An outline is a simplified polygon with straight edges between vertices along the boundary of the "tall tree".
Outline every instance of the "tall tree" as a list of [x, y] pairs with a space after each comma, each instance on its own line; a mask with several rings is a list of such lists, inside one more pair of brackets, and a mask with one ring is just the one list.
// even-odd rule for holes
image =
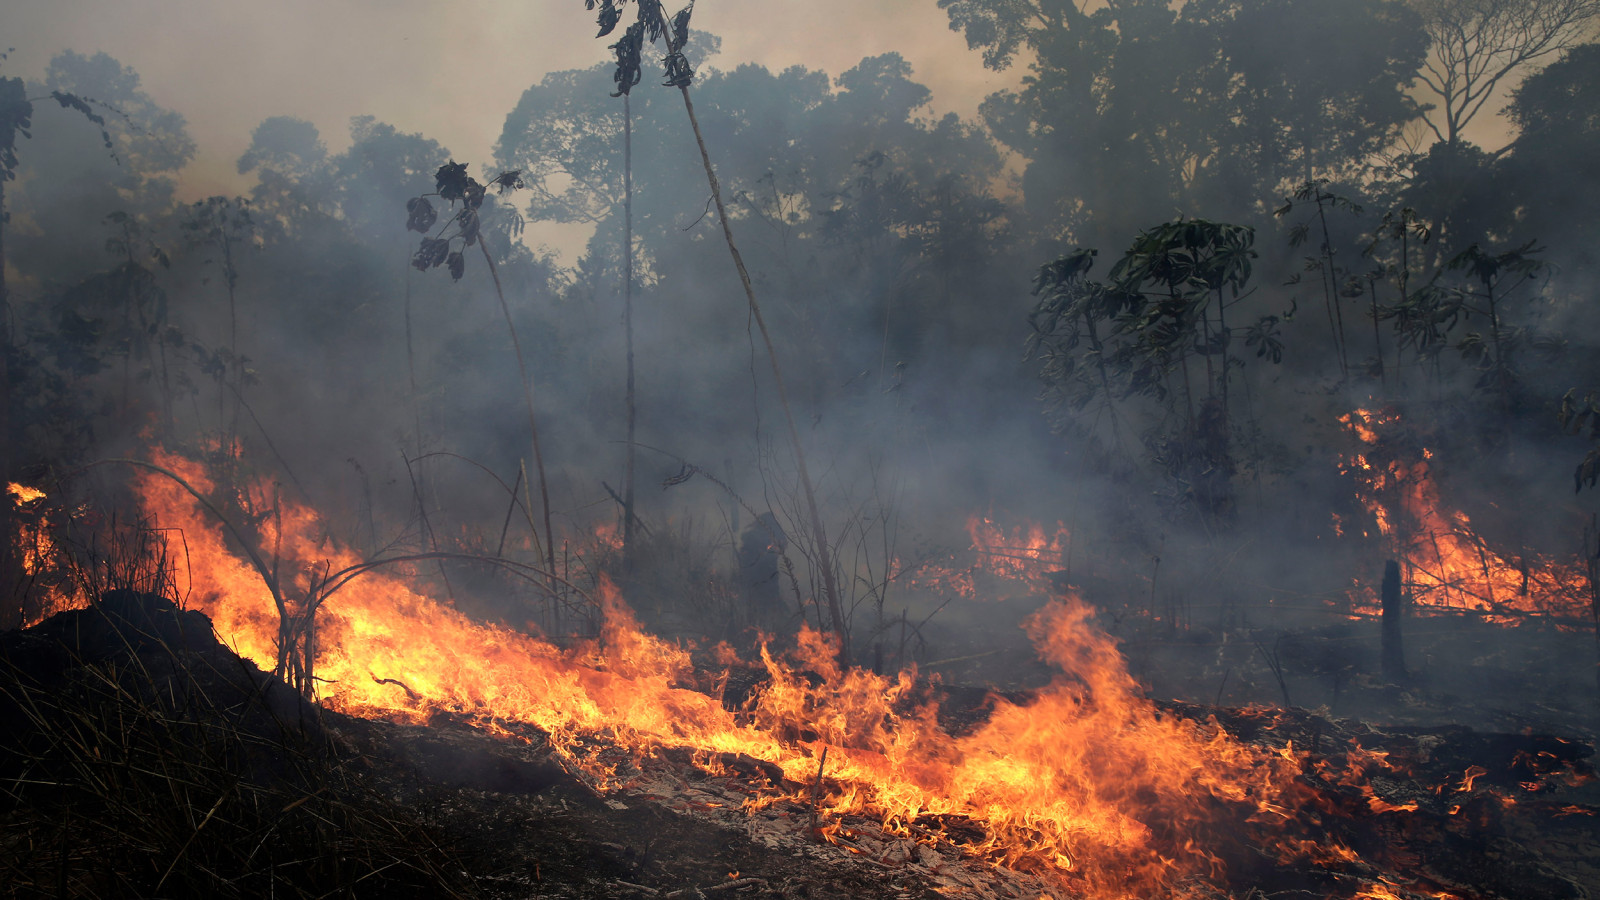
[[[12, 414], [15, 407], [14, 389], [21, 362], [10, 326], [13, 318], [10, 293], [5, 271], [7, 264], [5, 232], [11, 216], [7, 206], [7, 185], [15, 180], [18, 166], [18, 138], [32, 138], [34, 104], [23, 81], [17, 78], [0, 78], [0, 484], [7, 484], [17, 477], [16, 470], [24, 451]], [[12, 535], [13, 500], [9, 493], [0, 497], [0, 599], [10, 600], [25, 584], [19, 556]], [[101, 142], [107, 151], [113, 150], [114, 145], [104, 119], [82, 97], [57, 88], [46, 95], [62, 108], [75, 111], [100, 128]]]
[[177, 174], [196, 152], [182, 116], [157, 104], [142, 88], [139, 74], [104, 53], [88, 56], [67, 52], [52, 58], [42, 81], [28, 83], [25, 94], [36, 100], [58, 96], [78, 98], [81, 107], [42, 102], [33, 112], [32, 148], [19, 168], [8, 201], [31, 225], [12, 234], [11, 261], [15, 271], [31, 278], [54, 278], [56, 273], [98, 271], [103, 261], [103, 236], [83, 224], [102, 221], [107, 214], [119, 210], [150, 224], [171, 209]]
[[1600, 167], [1595, 166], [1595, 155], [1600, 145], [1600, 44], [1589, 44], [1569, 49], [1561, 59], [1526, 79], [1515, 91], [1507, 113], [1518, 132], [1501, 164], [1503, 186], [1516, 205], [1523, 236], [1539, 238], [1549, 249], [1549, 258], [1562, 261], [1560, 281], [1583, 291], [1600, 267], [1600, 222], [1594, 214], [1594, 198], [1600, 194]]
[[634, 289], [633, 168], [631, 91], [642, 79], [641, 55], [644, 42], [645, 22], [635, 22], [611, 48], [616, 54], [615, 84], [623, 102], [623, 206], [624, 214], [623, 245], [624, 323], [626, 367], [625, 402], [626, 425], [623, 503], [623, 555], [625, 568], [630, 569], [633, 561], [635, 521], [636, 421], [635, 369], [633, 311]]
[[1430, 52], [1418, 79], [1439, 102], [1425, 120], [1437, 139], [1451, 144], [1462, 140], [1462, 132], [1499, 93], [1506, 80], [1529, 65], [1581, 42], [1589, 25], [1600, 15], [1600, 0], [1413, 0], [1430, 41]]
[[[693, 2], [669, 18], [659, 0], [639, 0], [635, 5], [638, 21], [651, 43], [664, 39], [667, 49], [663, 77], [665, 86], [679, 89], [720, 225], [725, 245], [744, 292], [747, 308], [762, 338], [775, 383], [799, 477], [801, 492], [809, 517], [811, 548], [823, 581], [830, 625], [839, 639], [841, 655], [848, 655], [849, 632], [838, 587], [831, 547], [816, 498], [816, 493], [791, 405], [781, 365], [753, 283], [734, 236], [723, 193], [694, 106], [690, 90], [695, 73], [684, 52], [689, 39]], [[606, 35], [616, 27], [621, 14], [614, 0], [600, 0], [600, 36]], [[596, 0], [585, 0], [588, 9], [595, 9]]]
[[[992, 68], [1005, 68], [1026, 52], [1029, 74], [1020, 90], [999, 92], [984, 102], [983, 113], [997, 137], [1028, 160], [1023, 186], [1030, 210], [1050, 232], [1074, 232], [1077, 238], [1107, 239], [1177, 209], [1193, 214], [1236, 216], [1261, 213], [1260, 203], [1287, 183], [1341, 174], [1387, 144], [1416, 110], [1405, 90], [1423, 55], [1424, 41], [1414, 16], [1397, 0], [1354, 0], [1334, 6], [1318, 0], [1124, 0], [1100, 6], [1052, 0], [939, 0], [951, 22]], [[1093, 234], [1076, 234], [1093, 222]]]

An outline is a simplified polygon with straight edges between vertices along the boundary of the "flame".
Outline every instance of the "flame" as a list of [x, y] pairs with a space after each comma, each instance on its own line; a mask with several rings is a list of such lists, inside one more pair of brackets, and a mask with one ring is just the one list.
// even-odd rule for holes
[[[1586, 614], [1590, 602], [1582, 561], [1558, 561], [1539, 554], [1501, 555], [1473, 530], [1467, 513], [1444, 508], [1430, 470], [1431, 452], [1424, 446], [1413, 452], [1397, 451], [1386, 444], [1386, 436], [1398, 426], [1399, 414], [1358, 409], [1339, 419], [1366, 447], [1346, 456], [1342, 468], [1362, 485], [1357, 499], [1372, 516], [1378, 532], [1394, 541], [1413, 606], [1424, 612], [1472, 611], [1497, 624], [1515, 624], [1537, 615], [1575, 618]], [[1352, 593], [1354, 614], [1377, 615], [1382, 609], [1371, 584], [1358, 584]]]
[[6, 492], [12, 497], [17, 505], [25, 505], [42, 499], [46, 496], [44, 491], [16, 483], [8, 483]]
[[925, 562], [912, 574], [911, 585], [924, 590], [953, 594], [967, 600], [980, 601], [994, 597], [988, 589], [1019, 586], [1037, 596], [1055, 596], [1062, 590], [1055, 580], [1065, 567], [1071, 545], [1071, 533], [1059, 520], [1052, 532], [1039, 522], [1027, 522], [1007, 528], [998, 524], [992, 516], [972, 515], [968, 519], [965, 527], [971, 543], [966, 551], [951, 555], [940, 563]]
[[[760, 650], [768, 681], [743, 710], [729, 711], [717, 698], [687, 686], [706, 684], [685, 649], [644, 632], [614, 589], [602, 580], [596, 594], [604, 621], [598, 638], [563, 648], [544, 638], [474, 621], [413, 588], [403, 575], [389, 570], [366, 573], [330, 597], [316, 618], [315, 671], [324, 704], [347, 713], [418, 721], [442, 710], [484, 723], [528, 723], [545, 731], [554, 750], [603, 790], [625, 785], [614, 754], [608, 763], [590, 749], [604, 742], [640, 757], [680, 747], [709, 770], [718, 754], [743, 754], [778, 767], [786, 783], [747, 803], [754, 807], [788, 798], [815, 805], [825, 840], [841, 841], [841, 814], [874, 817], [886, 831], [906, 836], [957, 820], [979, 825], [986, 838], [968, 843], [969, 852], [1071, 881], [1074, 893], [1091, 898], [1171, 895], [1183, 878], [1221, 878], [1224, 864], [1212, 848], [1244, 819], [1268, 833], [1290, 820], [1303, 756], [1291, 747], [1272, 751], [1237, 741], [1218, 726], [1164, 713], [1142, 695], [1111, 638], [1092, 625], [1092, 608], [1073, 595], [1050, 603], [1026, 623], [1040, 654], [1062, 672], [1028, 704], [994, 697], [988, 722], [964, 736], [940, 728], [936, 708], [912, 669], [888, 677], [841, 666], [829, 637], [806, 629], [791, 654]], [[135, 481], [147, 512], [184, 533], [190, 554], [190, 605], [210, 615], [222, 640], [265, 669], [277, 661], [278, 615], [260, 575], [230, 549], [221, 527], [173, 480], [145, 471]], [[262, 517], [263, 546], [277, 548], [289, 603], [303, 602], [309, 577], [360, 563], [354, 554], [328, 540], [314, 513], [281, 499], [277, 514]], [[217, 487], [198, 465], [159, 451], [154, 460], [208, 495]], [[1028, 530], [1024, 552], [1004, 557], [1029, 566], [1048, 566], [1055, 539]], [[1001, 545], [983, 537], [991, 557]]]
[[88, 601], [71, 581], [59, 578], [62, 556], [49, 520], [39, 508], [47, 496], [43, 490], [15, 483], [8, 483], [6, 491], [18, 511], [12, 523], [14, 534], [12, 544], [22, 570], [30, 579], [27, 602], [23, 606], [21, 624], [27, 628], [57, 613], [87, 606]]

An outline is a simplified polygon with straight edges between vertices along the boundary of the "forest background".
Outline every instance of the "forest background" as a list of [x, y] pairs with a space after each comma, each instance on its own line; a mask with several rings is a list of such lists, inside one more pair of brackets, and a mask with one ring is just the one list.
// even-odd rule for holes
[[[1062, 575], [1098, 602], [1172, 619], [1237, 622], [1286, 597], [1324, 608], [1392, 552], [1348, 472], [1354, 409], [1385, 410], [1388, 446], [1426, 452], [1439, 486], [1499, 546], [1554, 554], [1580, 551], [1600, 454], [1572, 433], [1600, 425], [1596, 273], [1600, 58], [1595, 0], [1131, 0], [1081, 6], [1057, 0], [930, 0], [921, 6], [1007, 81], [968, 116], [933, 113], [934, 96], [900, 53], [873, 54], [838, 72], [744, 64], [718, 69], [715, 9], [701, 9], [684, 50], [704, 137], [772, 331], [830, 532], [810, 526], [768, 363], [732, 270], [689, 126], [651, 48], [625, 108], [606, 39], [593, 42], [599, 63], [544, 75], [508, 111], [491, 160], [465, 160], [484, 193], [452, 261], [420, 251], [415, 199], [441, 192], [451, 136], [408, 133], [367, 114], [352, 117], [342, 151], [305, 119], [264, 117], [236, 164], [248, 191], [180, 202], [175, 185], [197, 153], [187, 122], [143, 90], [138, 73], [102, 52], [61, 52], [41, 72], [0, 72], [5, 480], [30, 484], [155, 442], [269, 479], [322, 513], [329, 535], [372, 555], [413, 547], [570, 560], [634, 496], [647, 562], [629, 566], [635, 597], [746, 625], [734, 582], [741, 533], [770, 510], [792, 540], [794, 613], [821, 623], [822, 564], [836, 574], [860, 648], [882, 633], [916, 567], [959, 544], [973, 514], [1060, 521], [1074, 537]], [[463, 564], [431, 572], [480, 615], [522, 616], [515, 588]], [[587, 40], [593, 16], [573, 2], [571, 22], [546, 22], [539, 39]], [[562, 252], [523, 237], [542, 222], [588, 238]], [[529, 385], [547, 475], [534, 475], [523, 397]], [[546, 487], [552, 524], [541, 521], [530, 485]]]

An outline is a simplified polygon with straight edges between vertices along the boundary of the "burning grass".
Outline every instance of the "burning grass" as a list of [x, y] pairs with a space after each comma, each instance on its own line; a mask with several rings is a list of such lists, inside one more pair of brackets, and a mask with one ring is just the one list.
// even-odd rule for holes
[[[675, 748], [708, 755], [739, 754], [773, 765], [795, 786], [816, 782], [824, 751], [831, 787], [817, 801], [824, 815], [868, 814], [893, 832], [934, 816], [973, 821], [986, 836], [969, 850], [1007, 865], [1051, 870], [1093, 897], [1162, 893], [1177, 879], [1221, 872], [1213, 838], [1250, 822], [1264, 833], [1290, 817], [1284, 806], [1299, 768], [1292, 752], [1270, 753], [1239, 743], [1215, 726], [1160, 714], [1140, 693], [1110, 638], [1092, 627], [1090, 608], [1077, 599], [1051, 605], [1030, 623], [1038, 650], [1063, 673], [1026, 706], [997, 699], [985, 725], [960, 737], [940, 729], [934, 708], [912, 702], [918, 680], [911, 670], [892, 677], [839, 667], [827, 642], [808, 630], [793, 657], [761, 656], [769, 681], [744, 709], [728, 710], [712, 695], [687, 650], [646, 634], [608, 586], [599, 592], [605, 618], [599, 639], [564, 648], [533, 635], [476, 623], [392, 576], [376, 573], [348, 584], [318, 617], [316, 670], [330, 707], [359, 715], [421, 720], [438, 711], [533, 725], [602, 789], [620, 784], [614, 764], [595, 761], [582, 750], [598, 735], [640, 757]], [[266, 667], [276, 658], [274, 605], [254, 570], [230, 552], [221, 530], [181, 486], [145, 471], [137, 478], [147, 511], [184, 532], [193, 562], [189, 597], [242, 655]], [[287, 505], [266, 523], [266, 545], [281, 548], [284, 570], [325, 571], [359, 563], [352, 554], [319, 540], [315, 515]], [[212, 489], [201, 470], [181, 459], [159, 460], [204, 492]]]
[[[910, 669], [889, 676], [842, 666], [828, 638], [807, 629], [789, 653], [762, 647], [753, 690], [729, 691], [732, 672], [697, 668], [693, 650], [642, 630], [615, 590], [603, 581], [594, 596], [601, 625], [596, 638], [567, 642], [474, 621], [393, 570], [371, 568], [329, 594], [326, 573], [364, 564], [328, 538], [313, 512], [281, 501], [256, 524], [282, 578], [274, 591], [262, 584], [261, 567], [243, 561], [196, 494], [217, 491], [198, 465], [161, 455], [159, 465], [188, 483], [142, 468], [133, 479], [146, 514], [183, 536], [187, 565], [173, 586], [239, 655], [264, 667], [281, 663], [279, 604], [296, 613], [315, 597], [314, 683], [323, 707], [380, 721], [468, 723], [488, 734], [539, 743], [554, 761], [603, 796], [663, 790], [681, 764], [709, 778], [744, 772], [749, 787], [715, 803], [719, 815], [809, 817], [808, 835], [856, 854], [896, 851], [905, 863], [932, 844], [980, 864], [1029, 872], [1058, 895], [1077, 898], [1214, 897], [1282, 871], [1315, 870], [1332, 897], [1395, 889], [1398, 896], [1449, 896], [1437, 874], [1385, 882], [1396, 862], [1381, 844], [1356, 847], [1363, 833], [1423, 828], [1446, 832], [1499, 800], [1477, 797], [1469, 764], [1450, 773], [1464, 801], [1410, 797], [1380, 788], [1391, 771], [1365, 743], [1335, 755], [1319, 751], [1322, 727], [1281, 740], [1251, 739], [1251, 725], [1149, 701], [1086, 603], [1071, 597], [1048, 604], [1026, 622], [1030, 639], [1057, 675], [1027, 696], [991, 696], [965, 729], [941, 727], [940, 688]], [[181, 818], [150, 832], [183, 838], [118, 860], [116, 868], [168, 877], [142, 856], [172, 860], [202, 833], [242, 845], [259, 833], [288, 833], [282, 817], [306, 807], [317, 810], [302, 839], [319, 842], [318, 821], [343, 830], [359, 808], [347, 790], [324, 791], [295, 765], [333, 765], [331, 778], [345, 773], [313, 747], [288, 753], [288, 772], [273, 779], [218, 781], [226, 771], [252, 771], [247, 740], [224, 759], [166, 720], [154, 719], [203, 771], [185, 778]], [[323, 879], [375, 878], [388, 871], [379, 836], [421, 840], [409, 820], [382, 818], [381, 833], [341, 830], [342, 859], [370, 861], [369, 870], [334, 868]], [[47, 748], [45, 756], [87, 761], [92, 741]], [[395, 873], [402, 886], [442, 875], [431, 864]], [[1038, 577], [1049, 578], [1043, 549], [1025, 557]], [[147, 796], [178, 790], [169, 779], [138, 787]], [[34, 691], [18, 709], [45, 708], [48, 692]], [[1333, 820], [1350, 823], [1337, 843], [1325, 841]], [[158, 764], [124, 762], [124, 768], [165, 772]], [[135, 683], [161, 679], [124, 670]]]

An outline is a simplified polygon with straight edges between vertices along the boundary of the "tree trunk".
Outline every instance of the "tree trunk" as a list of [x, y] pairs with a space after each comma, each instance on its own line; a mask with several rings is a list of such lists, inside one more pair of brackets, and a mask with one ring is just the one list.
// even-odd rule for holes
[[820, 568], [831, 627], [840, 641], [840, 660], [847, 660], [849, 653], [847, 629], [834, 570], [831, 550], [816, 501], [814, 489], [778, 359], [749, 275], [733, 237], [718, 181], [707, 150], [687, 85], [680, 85], [680, 90], [699, 151], [727, 246], [745, 294], [750, 312], [762, 337], [774, 377], [775, 385], [785, 419], [810, 520], [816, 565]]
[[561, 587], [558, 581], [555, 560], [555, 538], [551, 524], [550, 499], [533, 398], [533, 388], [512, 316], [499, 279], [497, 268], [481, 237], [478, 244], [492, 279], [508, 329], [518, 366], [528, 420], [536, 474], [541, 494], [542, 519], [545, 532], [545, 552], [548, 583], [552, 597], [559, 596]]
[[624, 103], [624, 206], [625, 220], [624, 249], [624, 317], [626, 352], [626, 417], [625, 474], [623, 496], [623, 554], [624, 570], [631, 572], [632, 565], [635, 512], [635, 441], [636, 407], [633, 333], [633, 284], [634, 268], [633, 245], [631, 156], [631, 111], [630, 96], [626, 91], [623, 95]]
[[20, 614], [23, 598], [21, 591], [25, 583], [20, 558], [15, 549], [15, 502], [5, 488], [13, 479], [15, 434], [11, 431], [10, 415], [12, 404], [10, 369], [12, 357], [9, 298], [6, 280], [3, 236], [5, 215], [4, 173], [0, 171], [0, 599], [6, 600], [6, 609], [11, 609], [13, 599], [19, 611], [18, 627], [23, 623]]
[[1404, 683], [1406, 675], [1402, 638], [1402, 624], [1404, 612], [1404, 599], [1402, 594], [1399, 565], [1395, 560], [1386, 560], [1382, 586], [1382, 649], [1381, 660], [1383, 678], [1392, 683]]

